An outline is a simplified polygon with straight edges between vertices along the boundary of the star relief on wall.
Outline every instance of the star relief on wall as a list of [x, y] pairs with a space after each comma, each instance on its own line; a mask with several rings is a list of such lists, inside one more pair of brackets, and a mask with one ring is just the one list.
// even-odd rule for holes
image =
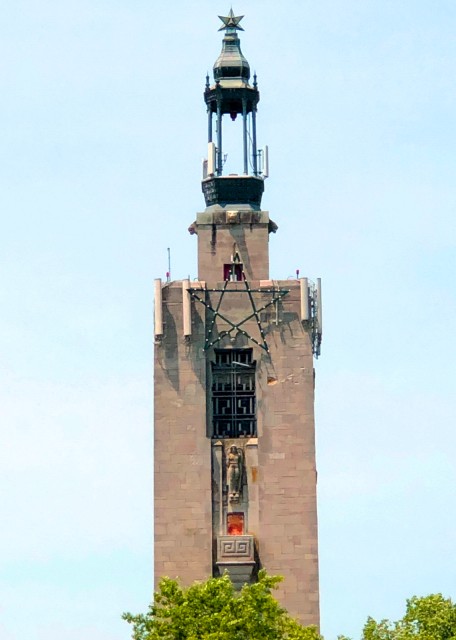
[[223, 26], [219, 28], [219, 31], [231, 29], [244, 31], [243, 27], [239, 26], [240, 21], [242, 20], [244, 16], [235, 16], [233, 12], [232, 8], [231, 8], [228, 16], [224, 17], [225, 16], [218, 16], [221, 21], [223, 22]]

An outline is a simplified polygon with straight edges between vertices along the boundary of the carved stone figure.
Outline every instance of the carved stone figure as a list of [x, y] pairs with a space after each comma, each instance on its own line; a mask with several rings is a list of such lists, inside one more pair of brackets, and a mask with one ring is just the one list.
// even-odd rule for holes
[[234, 445], [232, 445], [229, 450], [226, 460], [227, 475], [228, 491], [228, 495], [230, 502], [238, 502], [239, 500], [242, 486], [243, 466], [243, 454], [242, 450]]

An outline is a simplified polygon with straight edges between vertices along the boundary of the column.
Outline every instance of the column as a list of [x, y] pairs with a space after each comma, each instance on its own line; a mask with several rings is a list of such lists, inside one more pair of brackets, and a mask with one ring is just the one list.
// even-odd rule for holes
[[244, 174], [247, 175], [248, 173], [248, 161], [247, 138], [247, 101], [245, 96], [242, 101], [243, 129], [243, 147], [244, 169]]
[[222, 175], [222, 119], [221, 104], [221, 100], [217, 99], [217, 175], [220, 176]]

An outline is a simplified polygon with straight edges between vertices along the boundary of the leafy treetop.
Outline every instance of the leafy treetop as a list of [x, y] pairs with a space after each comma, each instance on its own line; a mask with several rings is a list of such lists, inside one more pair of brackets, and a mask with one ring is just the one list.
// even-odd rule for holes
[[283, 578], [270, 576], [262, 569], [255, 584], [245, 585], [238, 594], [227, 574], [220, 578], [211, 578], [202, 584], [197, 582], [188, 588], [182, 588], [176, 580], [164, 578], [160, 581], [154, 600], [146, 614], [134, 615], [127, 613], [122, 617], [133, 625], [132, 639], [137, 640], [322, 640], [315, 627], [304, 627], [288, 615], [271, 593]]
[[[424, 597], [413, 597], [407, 601], [406, 612], [402, 619], [395, 622], [384, 619], [378, 622], [369, 616], [363, 630], [362, 640], [456, 640], [456, 604], [453, 604], [450, 598], [445, 598], [440, 594], [432, 594]], [[339, 636], [339, 640], [347, 640], [343, 636]]]

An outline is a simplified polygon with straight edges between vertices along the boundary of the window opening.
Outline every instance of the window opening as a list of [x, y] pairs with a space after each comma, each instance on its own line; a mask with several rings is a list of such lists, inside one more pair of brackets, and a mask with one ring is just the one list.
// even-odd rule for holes
[[241, 263], [230, 263], [228, 264], [224, 264], [224, 281], [244, 281], [243, 266]]
[[212, 404], [213, 424], [212, 437], [217, 439], [226, 438], [252, 437], [256, 435], [256, 411], [255, 388], [255, 376], [256, 362], [252, 360], [253, 353], [251, 349], [228, 349], [224, 350], [215, 350], [215, 360], [212, 364]]

